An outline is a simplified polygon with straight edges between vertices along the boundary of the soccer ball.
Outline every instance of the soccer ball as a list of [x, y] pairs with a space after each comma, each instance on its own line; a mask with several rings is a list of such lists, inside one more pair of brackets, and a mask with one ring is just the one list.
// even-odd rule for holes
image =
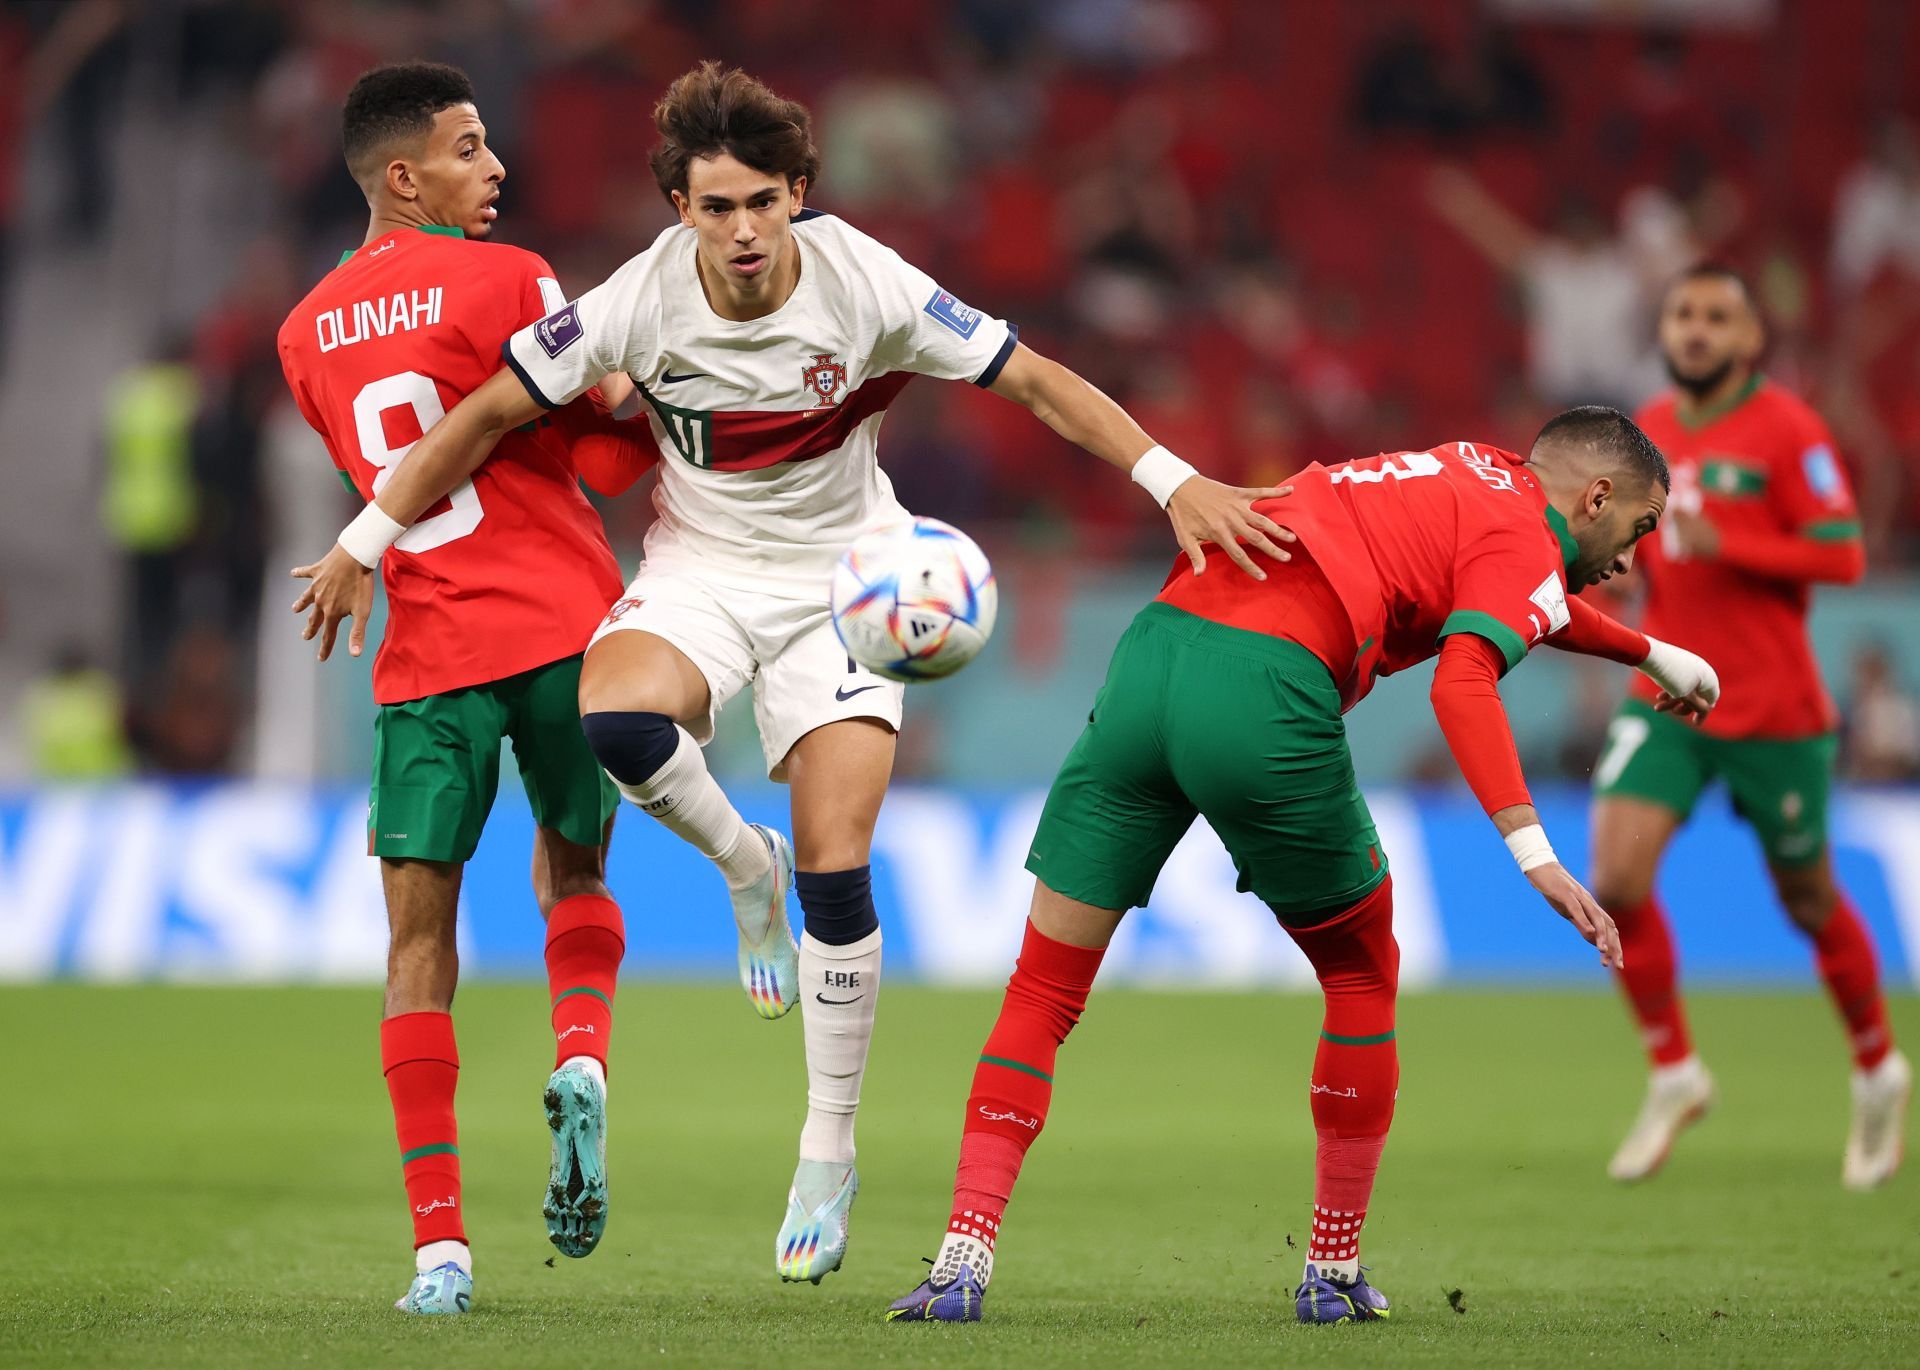
[[835, 629], [850, 656], [865, 668], [890, 679], [907, 682], [941, 678], [958, 671], [979, 653], [992, 631], [997, 613], [997, 588], [989, 561], [976, 543], [954, 527], [936, 519], [921, 517], [864, 534], [850, 545], [838, 563], [832, 583], [831, 610]]

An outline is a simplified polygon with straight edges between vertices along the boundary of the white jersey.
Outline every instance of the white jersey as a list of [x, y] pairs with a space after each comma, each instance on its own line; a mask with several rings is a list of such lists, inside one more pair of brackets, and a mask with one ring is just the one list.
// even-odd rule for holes
[[834, 564], [847, 544], [870, 525], [907, 516], [877, 464], [877, 434], [887, 406], [915, 373], [990, 385], [1014, 349], [1017, 329], [966, 306], [890, 249], [831, 215], [805, 210], [792, 224], [801, 264], [798, 285], [783, 306], [759, 320], [729, 321], [712, 311], [699, 279], [695, 230], [675, 224], [599, 286], [510, 337], [505, 357], [535, 398], [552, 407], [564, 405], [609, 373], [629, 373], [646, 403], [663, 459], [645, 551], [649, 570], [689, 571], [726, 585], [825, 601]]

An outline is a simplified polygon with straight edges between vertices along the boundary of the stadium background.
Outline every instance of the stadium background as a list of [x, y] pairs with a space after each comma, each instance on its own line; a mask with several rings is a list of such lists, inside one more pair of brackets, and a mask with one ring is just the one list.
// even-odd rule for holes
[[[668, 220], [645, 166], [656, 92], [700, 54], [724, 53], [815, 108], [827, 167], [815, 201], [852, 219], [1118, 396], [1158, 438], [1220, 478], [1266, 482], [1308, 461], [1468, 437], [1521, 447], [1543, 415], [1570, 401], [1636, 402], [1659, 383], [1649, 319], [1661, 281], [1702, 253], [1750, 271], [1774, 329], [1767, 370], [1815, 399], [1835, 427], [1866, 515], [1873, 575], [1865, 587], [1820, 595], [1818, 646], [1848, 716], [1838, 850], [1898, 982], [1920, 969], [1920, 578], [1920, 11], [1900, 0], [1334, 4], [1167, 0], [748, 3], [279, 3], [262, 0], [0, 4], [0, 433], [7, 487], [0, 523], [0, 978], [374, 976], [384, 942], [374, 865], [356, 853], [371, 717], [364, 662], [315, 666], [296, 634], [284, 568], [314, 558], [350, 511], [322, 449], [288, 404], [271, 341], [285, 310], [363, 231], [365, 209], [337, 157], [337, 105], [355, 73], [382, 57], [427, 53], [469, 68], [508, 169], [500, 237], [541, 249], [575, 290], [599, 279]], [[997, 977], [1025, 903], [1018, 861], [1037, 795], [1074, 734], [1120, 628], [1169, 563], [1164, 522], [1138, 493], [993, 396], [922, 381], [889, 415], [883, 456], [907, 505], [971, 529], [995, 555], [1006, 607], [988, 657], [954, 681], [915, 690], [878, 860], [897, 966], [938, 979]], [[1352, 720], [1359, 767], [1389, 829], [1416, 977], [1591, 979], [1462, 800], [1413, 672]], [[1144, 978], [1282, 982], [1305, 972], [1197, 828], [1119, 962]], [[1746, 835], [1713, 805], [1672, 864], [1671, 890], [1694, 970], [1724, 980], [1803, 976], [1803, 949], [1774, 916]], [[1579, 851], [1584, 791], [1623, 672], [1543, 654], [1505, 686], [1515, 727], [1564, 849]], [[632, 967], [693, 974], [725, 969], [711, 873], [632, 815], [616, 837], [616, 869], [643, 915]], [[539, 936], [522, 880], [527, 814], [510, 779], [468, 891], [473, 970], [515, 973], [537, 963]], [[778, 814], [743, 707], [726, 715], [714, 765], [757, 816]], [[652, 511], [638, 493], [604, 511], [629, 564]]]
[[[284, 572], [326, 547], [351, 511], [315, 438], [286, 404], [271, 341], [286, 308], [361, 236], [365, 214], [337, 158], [341, 93], [379, 58], [434, 55], [471, 70], [507, 169], [502, 238], [537, 247], [576, 289], [599, 279], [666, 221], [643, 162], [664, 83], [709, 54], [813, 103], [827, 158], [818, 197], [1097, 380], [1165, 442], [1218, 476], [1266, 480], [1314, 459], [1469, 437], [1519, 446], [1554, 406], [1596, 397], [1631, 403], [1655, 383], [1649, 317], [1659, 284], [1678, 264], [1711, 251], [1751, 272], [1775, 333], [1767, 366], [1830, 418], [1861, 497], [1873, 569], [1865, 586], [1820, 593], [1815, 636], [1843, 705], [1845, 789], [1835, 815], [1841, 873], [1875, 931], [1907, 1041], [1920, 1032], [1920, 10], [1910, 0], [0, 0], [0, 1360], [15, 1364], [1355, 1363], [1340, 1332], [1374, 1331], [1402, 1364], [1920, 1364], [1920, 1271], [1911, 1174], [1871, 1197], [1837, 1185], [1846, 1056], [1803, 946], [1774, 909], [1750, 837], [1710, 802], [1665, 876], [1689, 980], [1716, 984], [1690, 1002], [1721, 1109], [1652, 1185], [1622, 1189], [1602, 1168], [1645, 1085], [1628, 1018], [1578, 942], [1534, 898], [1454, 777], [1425, 704], [1424, 672], [1387, 682], [1351, 721], [1354, 748], [1395, 866], [1407, 994], [1399, 1115], [1372, 1213], [1369, 1261], [1397, 1303], [1390, 1328], [1289, 1327], [1312, 1135], [1300, 1104], [1320, 1011], [1305, 970], [1202, 828], [1124, 933], [1032, 1157], [993, 1286], [994, 1308], [963, 1340], [900, 1338], [877, 1311], [919, 1277], [952, 1175], [954, 1117], [1009, 962], [1029, 886], [1018, 866], [1042, 788], [1083, 717], [1114, 638], [1169, 563], [1163, 519], [1127, 484], [972, 387], [920, 382], [888, 421], [883, 457], [909, 505], [975, 532], [1004, 585], [1002, 627], [961, 677], [916, 690], [877, 849], [887, 1025], [877, 1035], [860, 1125], [859, 1237], [826, 1285], [778, 1286], [765, 1268], [804, 1088], [799, 1031], [755, 1020], [732, 978], [718, 882], [691, 854], [624, 814], [611, 879], [629, 911], [614, 1077], [615, 1224], [600, 1255], [552, 1265], [534, 1212], [547, 1151], [537, 1085], [552, 1063], [515, 783], [465, 884], [460, 1137], [481, 1302], [453, 1327], [405, 1324], [386, 1308], [405, 1272], [405, 1218], [372, 1026], [386, 942], [375, 865], [363, 854], [370, 709], [365, 668], [299, 642]], [[1586, 782], [1625, 673], [1544, 654], [1502, 685], [1559, 850], [1584, 867]], [[778, 818], [737, 708], [714, 762], [754, 818]], [[625, 558], [649, 517], [639, 496], [605, 510]]]

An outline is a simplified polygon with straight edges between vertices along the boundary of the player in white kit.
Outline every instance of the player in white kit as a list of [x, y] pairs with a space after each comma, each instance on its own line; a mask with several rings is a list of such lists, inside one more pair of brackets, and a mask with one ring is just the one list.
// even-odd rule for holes
[[[1073, 373], [1019, 345], [1014, 327], [966, 306], [892, 251], [834, 216], [803, 208], [819, 169], [807, 112], [740, 72], [707, 63], [677, 80], [658, 105], [653, 172], [681, 219], [595, 289], [510, 338], [505, 367], [422, 438], [320, 566], [313, 593], [327, 623], [367, 610], [378, 552], [481, 463], [501, 435], [576, 397], [611, 372], [630, 375], [645, 403], [663, 454], [642, 566], [591, 642], [579, 687], [584, 729], [601, 762], [629, 799], [714, 860], [728, 883], [740, 932], [742, 982], [760, 1014], [777, 1018], [803, 997], [809, 1105], [775, 1262], [782, 1279], [817, 1281], [841, 1264], [855, 1191], [854, 1119], [873, 1026], [882, 945], [868, 878], [870, 842], [892, 768], [903, 688], [855, 665], [838, 642], [827, 607], [831, 572], [842, 550], [865, 528], [908, 517], [877, 464], [876, 437], [887, 406], [915, 374], [973, 382], [1025, 405], [1059, 434], [1133, 476], [1166, 510], [1197, 572], [1208, 541], [1226, 548], [1245, 573], [1263, 578], [1241, 543], [1283, 559], [1289, 534], [1248, 507], [1274, 491], [1221, 486], [1157, 445], [1111, 400]], [[703, 765], [716, 710], [750, 682], [769, 776], [790, 784], [793, 840], [741, 818]], [[801, 899], [805, 931], [796, 951], [784, 911], [790, 887]]]

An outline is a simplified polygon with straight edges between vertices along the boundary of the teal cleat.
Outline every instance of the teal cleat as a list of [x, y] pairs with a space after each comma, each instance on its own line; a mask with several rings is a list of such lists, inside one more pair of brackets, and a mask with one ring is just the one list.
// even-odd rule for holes
[[[850, 1163], [800, 1161], [790, 1192], [785, 1219], [775, 1242], [776, 1271], [783, 1282], [810, 1281], [817, 1285], [826, 1275], [841, 1267], [847, 1247], [850, 1211], [858, 1191], [857, 1172]], [[814, 1196], [826, 1192], [825, 1200], [814, 1202]]]
[[794, 882], [794, 854], [786, 836], [763, 825], [753, 823], [750, 827], [767, 844], [771, 859], [768, 873], [749, 886], [730, 892], [739, 939], [738, 962], [740, 981], [756, 1014], [765, 1019], [776, 1019], [788, 1013], [798, 1001], [798, 950], [787, 916], [787, 898]]
[[407, 1292], [393, 1307], [408, 1314], [431, 1315], [459, 1315], [468, 1312], [471, 1303], [473, 1286], [471, 1276], [452, 1261], [428, 1271], [416, 1274]]
[[563, 1066], [551, 1075], [544, 1096], [545, 1111], [552, 1134], [551, 1170], [543, 1210], [550, 1242], [568, 1257], [581, 1258], [593, 1252], [605, 1232], [609, 1194], [605, 1158], [605, 1093], [599, 1082], [579, 1066]]

